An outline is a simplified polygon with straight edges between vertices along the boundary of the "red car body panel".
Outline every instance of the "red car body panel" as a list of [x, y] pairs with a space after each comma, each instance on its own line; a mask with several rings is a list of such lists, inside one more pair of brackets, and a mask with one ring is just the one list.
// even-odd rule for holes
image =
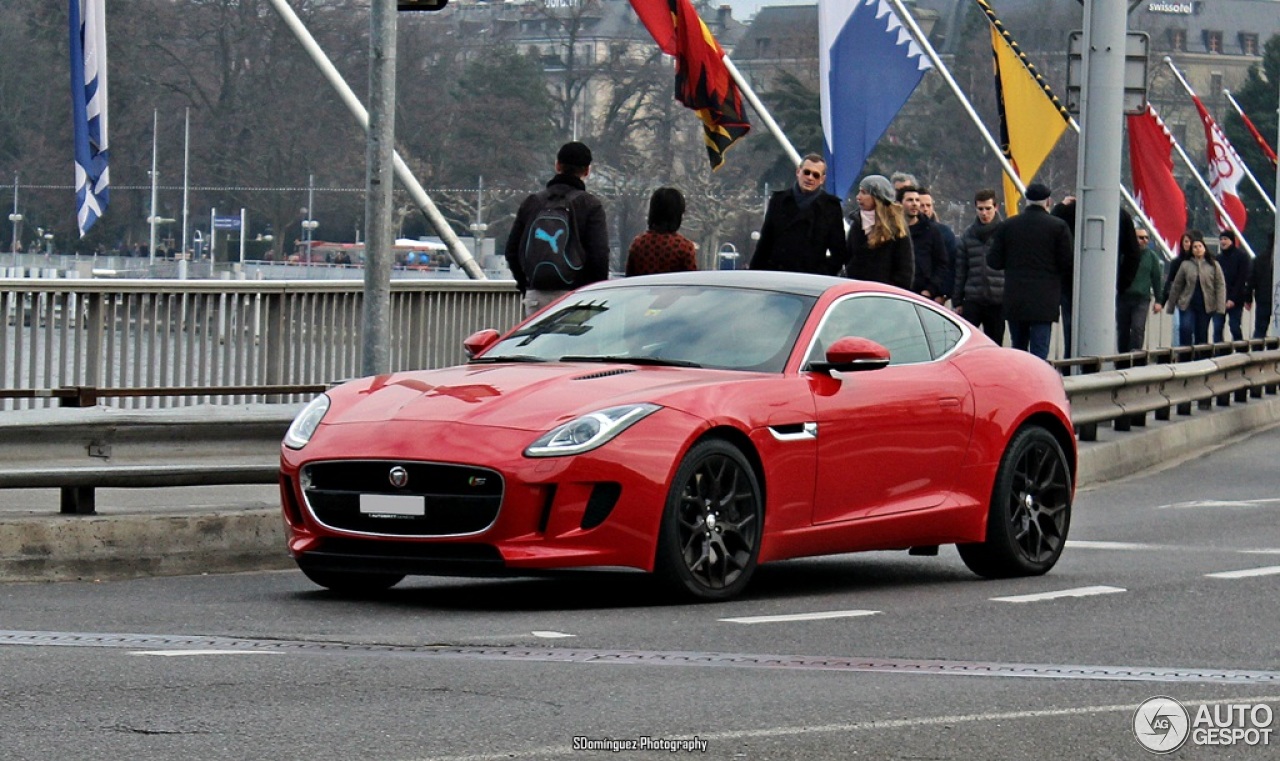
[[[836, 374], [802, 370], [823, 313], [835, 300], [857, 293], [882, 293], [905, 299], [915, 298], [888, 286], [827, 278], [829, 284], [819, 296], [781, 373], [566, 362], [479, 364], [358, 379], [329, 391], [331, 406], [308, 443], [300, 449], [282, 448], [281, 479], [289, 551], [299, 558], [335, 540], [390, 543], [402, 548], [483, 547], [492, 549], [508, 572], [592, 567], [622, 567], [653, 571], [661, 520], [670, 486], [684, 454], [706, 435], [723, 436], [738, 445], [755, 466], [766, 499], [759, 561], [843, 552], [982, 541], [997, 467], [1007, 444], [1019, 427], [1034, 419], [1058, 436], [1074, 470], [1076, 455], [1065, 393], [1053, 368], [1029, 354], [1003, 349], [948, 315], [965, 333], [948, 355], [934, 362]], [[485, 468], [501, 475], [501, 501], [491, 525], [458, 535], [408, 536], [327, 526], [307, 503], [302, 470], [316, 464], [364, 461], [422, 462]], [[594, 411], [638, 401], [662, 406], [604, 445], [578, 455], [527, 457], [525, 449], [553, 427]], [[594, 522], [592, 500], [617, 494], [603, 521]], [[795, 434], [804, 424], [815, 422], [820, 435]], [[945, 314], [929, 301], [913, 301]]]

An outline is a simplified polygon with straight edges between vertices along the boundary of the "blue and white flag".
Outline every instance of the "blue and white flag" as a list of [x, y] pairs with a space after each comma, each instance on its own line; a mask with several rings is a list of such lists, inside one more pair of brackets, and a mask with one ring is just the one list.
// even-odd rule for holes
[[103, 215], [108, 204], [109, 186], [108, 159], [107, 69], [106, 60], [105, 0], [69, 0], [70, 33], [71, 85], [73, 113], [74, 151], [78, 226], [81, 236]]
[[857, 182], [865, 160], [932, 64], [916, 43], [888, 0], [819, 0], [820, 83], [823, 127], [828, 168], [826, 189], [842, 199]]

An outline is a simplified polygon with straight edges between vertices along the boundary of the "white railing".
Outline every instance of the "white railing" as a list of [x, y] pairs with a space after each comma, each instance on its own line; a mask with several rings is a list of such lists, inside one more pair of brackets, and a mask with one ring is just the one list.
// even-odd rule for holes
[[[189, 388], [323, 384], [360, 375], [363, 281], [112, 280], [20, 278], [0, 280], [0, 393], [7, 389], [53, 389], [72, 386], [104, 388]], [[462, 339], [484, 327], [506, 329], [517, 322], [522, 312], [513, 281], [393, 280], [390, 287], [390, 370], [440, 367], [463, 362]], [[110, 402], [125, 407], [181, 406], [204, 402], [238, 403], [264, 401], [257, 396], [125, 398]], [[51, 405], [50, 400], [0, 399], [0, 409]]]

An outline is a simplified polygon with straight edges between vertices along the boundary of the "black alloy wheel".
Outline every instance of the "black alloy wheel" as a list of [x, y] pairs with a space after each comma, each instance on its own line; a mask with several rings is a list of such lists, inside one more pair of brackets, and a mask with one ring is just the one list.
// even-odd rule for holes
[[1045, 574], [1056, 564], [1064, 547], [1070, 523], [1072, 488], [1072, 478], [1066, 456], [1056, 439], [1046, 430], [1036, 425], [1021, 430], [1014, 436], [1001, 460], [992, 496], [985, 543], [959, 545], [958, 549], [965, 564], [978, 575], [990, 578], [1002, 578]]
[[709, 439], [694, 445], [681, 463], [668, 495], [659, 537], [656, 572], [671, 586], [683, 595], [709, 601], [730, 599], [744, 589], [756, 567], [763, 526], [763, 496], [754, 470], [739, 448], [723, 440]]

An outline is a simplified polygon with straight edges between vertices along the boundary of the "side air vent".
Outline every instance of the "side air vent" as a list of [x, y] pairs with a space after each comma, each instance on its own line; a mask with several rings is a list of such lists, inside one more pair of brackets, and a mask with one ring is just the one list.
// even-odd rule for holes
[[596, 379], [635, 372], [635, 370], [630, 368], [615, 368], [613, 369], [605, 370], [573, 378], [573, 380], [587, 380]]

